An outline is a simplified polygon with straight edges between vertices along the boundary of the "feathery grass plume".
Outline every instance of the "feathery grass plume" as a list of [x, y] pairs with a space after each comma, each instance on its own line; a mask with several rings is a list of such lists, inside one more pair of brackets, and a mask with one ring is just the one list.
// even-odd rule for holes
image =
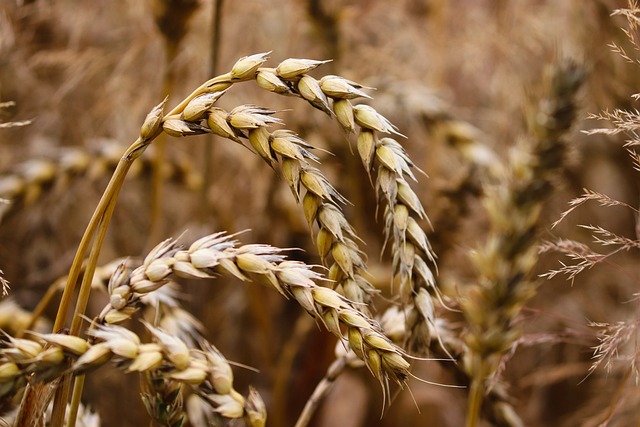
[[[88, 150], [77, 148], [66, 148], [60, 151], [53, 157], [48, 159], [30, 160], [17, 165], [10, 171], [0, 174], [0, 221], [15, 212], [36, 203], [48, 190], [61, 191], [70, 186], [79, 179], [88, 179], [93, 181], [103, 178], [114, 171], [124, 148], [110, 140], [103, 139], [99, 141], [101, 146]], [[173, 182], [192, 191], [197, 190], [201, 185], [201, 177], [187, 158], [178, 154], [166, 158], [163, 164], [163, 174], [168, 182]], [[129, 176], [134, 177], [147, 178], [151, 176], [153, 166], [150, 159], [143, 157], [131, 169]]]
[[[629, 397], [621, 398], [622, 393], [631, 396], [637, 394], [637, 386], [640, 381], [640, 349], [638, 345], [638, 337], [640, 333], [637, 304], [628, 318], [614, 322], [608, 321], [590, 321], [589, 326], [596, 330], [597, 345], [593, 346], [592, 363], [586, 376], [590, 376], [600, 368], [604, 368], [608, 377], [613, 372], [618, 374], [619, 383], [616, 387], [616, 395], [601, 412], [591, 416], [602, 425], [618, 422], [623, 423], [635, 422], [637, 405], [629, 401]], [[554, 225], [567, 220], [568, 216], [588, 202], [596, 202], [599, 206], [608, 208], [617, 207], [628, 211], [635, 219], [635, 237], [631, 238], [618, 234], [598, 225], [577, 225], [591, 233], [592, 242], [598, 246], [600, 250], [595, 250], [589, 245], [575, 240], [561, 239], [544, 243], [540, 248], [541, 252], [556, 251], [568, 257], [570, 262], [560, 261], [561, 267], [540, 275], [548, 279], [564, 274], [573, 284], [574, 279], [585, 271], [599, 265], [613, 266], [617, 269], [624, 269], [614, 259], [619, 253], [640, 249], [640, 230], [638, 220], [640, 209], [602, 193], [583, 188], [583, 194], [569, 202], [569, 208], [563, 212]], [[589, 118], [607, 122], [610, 127], [590, 129], [584, 132], [589, 135], [612, 135], [623, 134], [628, 138], [624, 145], [636, 171], [640, 170], [636, 148], [640, 143], [639, 131], [640, 113], [636, 110], [617, 109], [596, 114], [590, 114]], [[640, 9], [637, 1], [629, 0], [628, 8], [615, 10], [612, 15], [621, 15], [627, 19], [628, 27], [623, 30], [635, 50], [639, 50]], [[620, 45], [611, 44], [613, 51], [631, 64], [638, 65], [638, 60], [629, 55]], [[632, 299], [637, 300], [640, 293], [634, 293]], [[635, 387], [629, 383], [631, 378], [635, 379]], [[631, 407], [632, 416], [624, 413]], [[635, 93], [632, 97], [637, 101], [640, 97]]]
[[[486, 189], [484, 204], [489, 216], [491, 230], [488, 241], [473, 254], [473, 260], [478, 272], [478, 283], [465, 290], [461, 305], [469, 326], [465, 337], [466, 351], [464, 357], [464, 365], [471, 378], [467, 426], [472, 427], [478, 425], [480, 412], [487, 387], [487, 382], [494, 374], [503, 355], [508, 352], [521, 333], [513, 323], [523, 306], [536, 292], [537, 282], [527, 277], [537, 260], [535, 237], [541, 205], [552, 189], [551, 179], [554, 173], [562, 166], [566, 148], [565, 134], [569, 131], [577, 113], [576, 94], [584, 79], [585, 71], [574, 62], [566, 60], [558, 64], [547, 77], [545, 96], [539, 101], [537, 110], [531, 113], [530, 130], [531, 134], [530, 145], [522, 147], [513, 152], [508, 165], [496, 185]], [[501, 414], [492, 414], [498, 423], [509, 425], [510, 421]]]

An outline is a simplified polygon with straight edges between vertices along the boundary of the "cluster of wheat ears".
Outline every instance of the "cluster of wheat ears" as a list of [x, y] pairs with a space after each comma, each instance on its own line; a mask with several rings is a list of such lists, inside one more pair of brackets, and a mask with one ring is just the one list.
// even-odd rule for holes
[[[55, 282], [33, 311], [25, 311], [9, 298], [0, 301], [3, 332], [0, 342], [0, 409], [15, 409], [6, 419], [14, 425], [97, 425], [97, 416], [82, 406], [84, 377], [109, 362], [124, 374], [140, 376], [142, 401], [154, 425], [224, 425], [242, 420], [250, 427], [266, 426], [269, 407], [254, 386], [244, 394], [235, 389], [232, 364], [202, 333], [202, 324], [180, 305], [180, 279], [210, 282], [222, 276], [263, 285], [298, 305], [320, 326], [337, 338], [335, 358], [301, 413], [295, 426], [306, 427], [338, 376], [347, 369], [364, 367], [380, 384], [383, 403], [390, 405], [397, 393], [408, 393], [412, 367], [428, 360], [439, 360], [454, 382], [432, 386], [458, 387], [467, 393], [466, 426], [471, 427], [487, 422], [504, 426], [524, 425], [500, 376], [501, 369], [522, 336], [521, 311], [536, 293], [541, 282], [532, 275], [540, 250], [539, 232], [541, 207], [554, 188], [554, 177], [563, 166], [568, 148], [568, 135], [579, 111], [578, 96], [586, 71], [575, 61], [561, 58], [547, 70], [540, 95], [527, 114], [529, 132], [503, 162], [494, 157], [490, 165], [477, 164], [483, 174], [481, 196], [488, 223], [485, 241], [469, 255], [476, 272], [475, 281], [454, 290], [444, 288], [439, 284], [436, 257], [429, 240], [427, 213], [415, 189], [422, 172], [403, 147], [404, 134], [373, 107], [372, 89], [334, 74], [314, 77], [328, 61], [290, 58], [268, 68], [268, 52], [241, 57], [229, 71], [205, 82], [172, 108], [165, 99], [148, 113], [134, 142], [121, 154], [106, 146], [96, 153], [68, 149], [55, 160], [33, 160], [0, 177], [0, 218], [35, 202], [53, 181], [113, 173], [85, 230], [67, 275]], [[125, 177], [162, 168], [162, 178], [197, 188], [198, 180], [180, 160], [156, 150], [157, 158], [149, 159], [143, 154], [163, 134], [179, 139], [208, 133], [242, 145], [261, 158], [290, 189], [306, 220], [322, 266], [295, 260], [297, 252], [260, 243], [242, 244], [242, 233], [219, 231], [185, 244], [170, 238], [159, 243], [140, 260], [122, 258], [99, 266], [100, 256]], [[319, 160], [316, 148], [288, 127], [278, 111], [258, 105], [240, 105], [228, 111], [216, 103], [235, 86], [248, 81], [273, 94], [296, 97], [335, 120], [367, 175], [378, 206], [370, 221], [379, 220], [392, 271], [391, 304], [378, 311], [381, 291], [373, 286], [362, 241], [346, 213], [353, 208], [330, 181]], [[606, 258], [573, 241], [546, 243], [541, 249], [562, 251], [579, 262], [548, 273], [576, 275]], [[636, 334], [635, 324], [608, 329], [596, 351], [594, 368], [615, 356], [618, 348]], [[638, 114], [618, 111], [597, 116], [617, 126], [609, 133], [636, 131]], [[640, 247], [639, 242], [591, 225], [603, 245], [615, 245], [619, 251]], [[51, 332], [36, 331], [41, 315], [61, 292]], [[91, 292], [106, 293], [108, 302], [95, 317], [87, 317], [87, 306]], [[593, 199], [606, 206], [628, 205], [589, 191], [570, 208]], [[637, 8], [622, 11], [635, 29]], [[0, 270], [0, 284], [5, 295], [11, 292]], [[1, 127], [28, 126], [30, 122], [9, 122]], [[637, 167], [638, 155], [630, 151]]]

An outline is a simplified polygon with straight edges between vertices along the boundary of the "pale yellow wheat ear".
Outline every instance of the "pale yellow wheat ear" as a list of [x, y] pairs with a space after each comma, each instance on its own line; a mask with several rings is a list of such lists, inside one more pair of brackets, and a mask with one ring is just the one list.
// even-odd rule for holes
[[[464, 290], [461, 303], [468, 325], [465, 341], [464, 365], [471, 379], [467, 427], [478, 426], [482, 404], [492, 377], [495, 373], [502, 357], [515, 343], [521, 332], [514, 322], [524, 305], [535, 295], [537, 284], [529, 275], [537, 260], [536, 233], [542, 204], [553, 188], [552, 177], [563, 165], [567, 148], [566, 135], [574, 122], [577, 112], [577, 93], [583, 83], [585, 75], [584, 69], [571, 60], [564, 60], [548, 71], [544, 94], [534, 110], [530, 112], [530, 137], [526, 144], [516, 147], [496, 183], [487, 187], [484, 202], [490, 221], [490, 232], [487, 242], [472, 254], [472, 260], [478, 271], [477, 283]], [[511, 419], [504, 412], [490, 414], [503, 423]]]
[[[169, 362], [171, 370], [161, 373], [162, 378], [202, 387], [207, 387], [206, 378], [210, 369], [191, 351], [183, 340], [149, 324], [145, 324], [155, 338], [156, 344], [143, 344], [138, 336], [129, 330], [112, 324], [121, 322], [129, 318], [138, 310], [140, 299], [159, 291], [172, 275], [194, 279], [212, 279], [221, 274], [228, 274], [244, 281], [254, 280], [274, 289], [286, 297], [296, 301], [321, 324], [352, 348], [356, 355], [363, 360], [371, 372], [386, 388], [390, 379], [403, 386], [408, 374], [409, 363], [404, 359], [404, 353], [382, 334], [378, 324], [358, 311], [351, 302], [334, 291], [314, 284], [323, 278], [308, 266], [299, 262], [286, 260], [280, 249], [264, 245], [251, 245], [239, 246], [232, 236], [220, 233], [199, 239], [187, 249], [181, 249], [171, 239], [161, 243], [148, 254], [141, 266], [129, 272], [122, 266], [114, 271], [108, 285], [110, 300], [88, 333], [98, 341], [93, 346], [82, 338], [59, 334], [30, 334], [35, 340], [10, 338], [6, 349], [1, 352], [3, 358], [0, 368], [8, 373], [2, 380], [9, 393], [21, 375], [32, 374], [39, 380], [50, 380], [61, 377], [66, 371], [65, 356], [76, 360], [71, 370], [77, 373], [84, 373], [96, 368], [113, 358], [119, 361], [119, 367], [128, 371], [152, 372]], [[244, 408], [245, 400], [235, 394], [214, 395], [201, 391], [220, 415], [230, 419], [249, 415], [249, 409]], [[146, 384], [147, 407], [159, 416], [159, 401], [164, 395], [163, 387], [174, 387], [169, 383], [163, 382], [152, 396], [151, 384]], [[210, 348], [204, 348], [209, 362], [218, 360], [222, 356]], [[32, 364], [33, 359], [42, 359], [46, 356], [49, 363]], [[166, 414], [177, 421], [182, 414]], [[152, 383], [160, 378], [152, 377], [144, 380]], [[227, 387], [220, 383], [218, 393]], [[258, 422], [263, 418], [255, 416]]]
[[414, 349], [421, 352], [425, 352], [432, 338], [436, 338], [434, 299], [440, 298], [432, 271], [435, 266], [435, 258], [425, 233], [418, 222], [427, 220], [425, 211], [418, 197], [411, 187], [408, 181], [416, 181], [414, 171], [423, 173], [411, 160], [403, 147], [394, 137], [406, 138], [393, 124], [370, 105], [353, 103], [359, 98], [371, 98], [364, 90], [370, 89], [360, 84], [335, 75], [329, 75], [317, 80], [307, 74], [325, 62], [306, 59], [287, 59], [274, 68], [259, 68], [256, 81], [262, 88], [280, 94], [300, 96], [313, 106], [335, 118], [346, 134], [352, 134], [358, 130], [357, 143], [358, 154], [369, 177], [375, 174], [375, 190], [383, 212], [386, 240], [391, 242], [394, 272], [402, 301], [413, 308], [407, 317], [408, 327], [407, 340]]

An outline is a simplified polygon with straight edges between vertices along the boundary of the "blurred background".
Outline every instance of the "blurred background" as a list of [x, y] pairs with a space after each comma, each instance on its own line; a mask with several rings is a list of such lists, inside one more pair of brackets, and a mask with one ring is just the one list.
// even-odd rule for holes
[[[434, 227], [430, 237], [438, 257], [439, 281], [451, 290], [473, 279], [467, 253], [486, 238], [486, 220], [477, 199], [483, 177], [476, 171], [480, 153], [494, 153], [503, 160], [519, 139], [526, 138], [526, 116], [546, 66], [568, 55], [586, 67], [589, 77], [580, 97], [581, 113], [570, 139], [570, 158], [544, 211], [542, 239], [551, 240], [558, 236], [589, 242], [592, 236], [576, 224], [596, 224], [621, 235], [636, 239], [636, 219], [630, 210], [585, 205], [552, 231], [551, 224], [586, 187], [638, 207], [637, 173], [623, 147], [625, 136], [587, 136], [579, 131], [606, 125], [586, 119], [589, 112], [636, 108], [631, 95], [640, 88], [640, 72], [608, 47], [612, 41], [636, 55], [622, 29], [627, 21], [609, 14], [628, 3], [621, 0], [399, 0], [392, 2], [381, 0], [143, 0], [0, 0], [0, 102], [12, 101], [16, 104], [0, 109], [0, 123], [33, 119], [30, 125], [0, 129], [0, 196], [7, 197], [25, 180], [47, 183], [27, 190], [18, 201], [0, 212], [0, 267], [12, 286], [12, 295], [21, 306], [32, 310], [49, 285], [68, 271], [79, 239], [119, 156], [136, 137], [146, 113], [169, 93], [172, 106], [213, 75], [224, 73], [242, 56], [271, 50], [269, 67], [289, 57], [334, 60], [313, 72], [316, 77], [334, 73], [374, 88], [371, 104], [409, 136], [404, 145], [415, 163], [428, 174], [416, 188]], [[597, 334], [588, 322], [637, 321], [638, 259], [632, 251], [579, 276], [573, 284], [561, 277], [543, 283], [537, 296], [525, 309], [527, 334], [503, 370], [515, 408], [528, 426], [598, 425], [608, 417], [610, 425], [629, 426], [640, 417], [638, 388], [624, 377], [629, 365], [598, 370], [587, 378]], [[166, 138], [167, 180], [160, 198], [162, 218], [150, 229], [152, 147], [125, 185], [102, 256], [104, 263], [122, 256], [139, 257], [164, 238], [182, 236], [184, 243], [214, 231], [244, 232], [241, 241], [304, 249], [291, 256], [319, 265], [304, 216], [284, 182], [256, 156], [234, 142], [206, 136], [179, 139]], [[266, 289], [222, 278], [211, 283], [183, 283], [184, 304], [204, 324], [209, 339], [231, 360], [258, 368], [260, 373], [236, 368], [236, 388], [244, 393], [250, 383], [257, 387], [268, 405], [270, 426], [291, 426], [333, 357], [335, 339], [315, 327], [305, 328], [299, 306]], [[234, 86], [218, 103], [227, 110], [242, 104], [255, 104], [278, 110], [280, 118], [307, 141], [334, 154], [320, 153], [322, 171], [352, 204], [346, 214], [365, 243], [373, 282], [387, 294], [391, 273], [388, 253], [380, 256], [383, 238], [375, 213], [376, 200], [368, 178], [337, 123], [299, 100], [266, 93], [251, 82]], [[411, 392], [400, 392], [381, 420], [382, 396], [378, 383], [362, 368], [343, 375], [316, 417], [313, 426], [463, 425], [467, 392], [410, 381]], [[105, 367], [89, 377], [84, 400], [101, 414], [103, 425], [141, 425], [147, 423], [134, 376], [113, 375]], [[447, 383], [453, 381], [438, 363], [417, 361], [414, 371], [418, 377]], [[544, 254], [537, 272], [558, 268], [559, 253]], [[98, 294], [92, 302], [95, 311], [105, 304]]]

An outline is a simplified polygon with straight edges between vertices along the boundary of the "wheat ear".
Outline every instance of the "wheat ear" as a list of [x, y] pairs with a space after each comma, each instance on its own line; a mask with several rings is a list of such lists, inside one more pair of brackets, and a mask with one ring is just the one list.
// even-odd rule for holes
[[508, 351], [520, 335], [520, 330], [514, 327], [513, 322], [523, 306], [536, 292], [537, 282], [527, 278], [537, 259], [537, 248], [535, 244], [535, 233], [538, 223], [541, 205], [552, 189], [551, 177], [563, 164], [566, 147], [565, 135], [571, 127], [577, 113], [576, 94], [584, 78], [584, 70], [569, 60], [558, 65], [547, 81], [547, 95], [539, 102], [538, 107], [531, 115], [531, 134], [530, 145], [515, 150], [498, 183], [485, 190], [484, 204], [489, 216], [491, 231], [489, 240], [473, 254], [473, 261], [479, 273], [478, 284], [469, 288], [461, 304], [468, 323], [468, 331], [465, 337], [466, 349], [464, 357], [464, 365], [472, 380], [470, 392], [467, 427], [477, 426], [487, 381], [495, 372], [503, 354]]
[[[418, 221], [427, 219], [424, 208], [406, 179], [415, 180], [414, 170], [418, 170], [410, 159], [405, 150], [392, 136], [404, 137], [392, 123], [370, 106], [351, 102], [357, 98], [371, 98], [364, 91], [367, 87], [339, 76], [329, 75], [317, 80], [307, 74], [328, 61], [290, 58], [282, 62], [275, 68], [259, 68], [255, 79], [260, 87], [278, 94], [299, 96], [316, 108], [335, 118], [346, 133], [350, 134], [356, 131], [356, 124], [360, 127], [357, 140], [358, 153], [369, 176], [378, 168], [375, 185], [377, 194], [385, 200], [384, 217], [386, 239], [392, 241], [392, 247], [394, 272], [400, 284], [400, 292], [403, 302], [415, 308], [407, 319], [410, 333], [408, 339], [416, 350], [424, 351], [435, 332], [435, 306], [433, 299], [438, 294], [432, 269], [435, 264], [435, 258], [428, 240]], [[377, 133], [390, 135], [379, 140]]]

